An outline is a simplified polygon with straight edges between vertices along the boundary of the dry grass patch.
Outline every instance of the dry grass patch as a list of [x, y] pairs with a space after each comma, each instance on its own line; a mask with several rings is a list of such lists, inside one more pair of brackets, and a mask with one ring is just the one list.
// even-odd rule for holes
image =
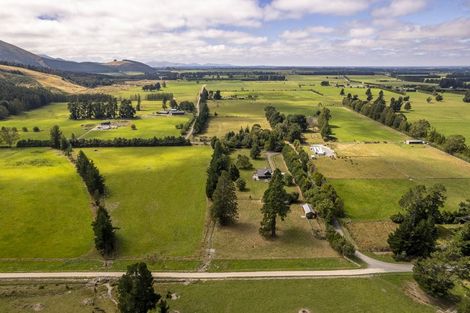
[[390, 221], [379, 221], [375, 222], [352, 222], [346, 223], [346, 227], [360, 250], [367, 251], [390, 251], [387, 241], [389, 234], [393, 232], [396, 229], [397, 225]]
[[[283, 222], [278, 219], [277, 238], [271, 240], [263, 238], [258, 232], [259, 226], [262, 216], [260, 209], [262, 205], [260, 200], [239, 200], [239, 219], [237, 223], [228, 227], [218, 227], [214, 233], [213, 246], [216, 258], [225, 259], [252, 259], [275, 258], [308, 258], [331, 257], [339, 257], [339, 255], [331, 248], [326, 240], [315, 239], [312, 234], [312, 229], [307, 220], [301, 217], [303, 215], [299, 205], [295, 205], [291, 206], [291, 211]], [[312, 225], [314, 229], [318, 229], [318, 224], [314, 221]]]
[[59, 76], [51, 74], [44, 73], [22, 68], [12, 66], [0, 65], [0, 69], [11, 71], [18, 71], [31, 78], [32, 78], [42, 85], [43, 87], [55, 89], [69, 93], [78, 93], [88, 91], [88, 88], [75, 84], [66, 80]]
[[329, 178], [336, 178], [340, 179], [349, 178], [356, 178], [413, 179], [466, 178], [470, 178], [470, 164], [464, 161], [449, 155], [439, 150], [426, 145], [384, 144], [338, 144], [331, 145], [337, 154], [338, 158], [334, 160], [327, 158], [321, 158], [314, 162], [323, 174]]

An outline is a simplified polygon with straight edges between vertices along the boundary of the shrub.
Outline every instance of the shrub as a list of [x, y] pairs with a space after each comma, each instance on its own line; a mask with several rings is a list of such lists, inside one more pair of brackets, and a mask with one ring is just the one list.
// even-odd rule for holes
[[40, 132], [40, 128], [36, 126], [33, 127], [33, 132]]
[[28, 128], [26, 127], [22, 127], [22, 131], [24, 132], [28, 132]]
[[135, 124], [131, 124], [131, 128], [132, 130], [136, 130], [137, 129]]
[[246, 189], [246, 181], [242, 178], [241, 177], [236, 180], [236, 185], [239, 191], [245, 191]]
[[355, 253], [355, 249], [353, 245], [342, 236], [338, 233], [330, 226], [328, 226], [327, 229], [326, 237], [330, 244], [332, 248], [338, 252], [339, 253], [347, 257], [352, 257]]

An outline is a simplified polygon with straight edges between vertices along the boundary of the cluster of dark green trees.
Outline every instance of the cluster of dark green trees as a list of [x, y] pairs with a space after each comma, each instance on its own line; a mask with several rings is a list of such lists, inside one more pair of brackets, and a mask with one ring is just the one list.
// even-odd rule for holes
[[89, 193], [96, 199], [98, 199], [105, 194], [105, 190], [104, 177], [100, 173], [98, 169], [94, 164], [92, 160], [88, 159], [88, 158], [83, 151], [79, 151], [78, 155], [75, 163], [77, 171], [82, 178], [86, 185]]
[[465, 143], [465, 138], [461, 135], [452, 135], [447, 137], [440, 133], [426, 120], [422, 119], [411, 123], [407, 121], [406, 117], [401, 111], [402, 104], [404, 103], [405, 109], [411, 107], [408, 97], [401, 97], [396, 100], [392, 98], [388, 107], [383, 97], [383, 92], [380, 91], [378, 98], [373, 101], [362, 101], [356, 96], [347, 95], [343, 100], [343, 105], [347, 106], [358, 112], [382, 123], [383, 124], [396, 129], [413, 137], [426, 140], [450, 154], [460, 154], [470, 159], [470, 150]]
[[121, 313], [146, 313], [150, 311], [157, 313], [170, 313], [170, 308], [166, 300], [172, 296], [169, 292], [165, 298], [164, 298], [154, 290], [154, 279], [146, 264], [144, 263], [138, 263], [128, 266], [127, 271], [118, 281], [118, 308]]
[[195, 134], [199, 134], [200, 133], [206, 129], [210, 114], [208, 106], [207, 101], [209, 98], [209, 94], [208, 92], [204, 87], [200, 94], [199, 109], [199, 113], [195, 120], [193, 133]]
[[343, 201], [339, 196], [333, 186], [327, 182], [326, 178], [309, 162], [308, 154], [299, 146], [298, 151], [294, 150], [291, 146], [285, 145], [282, 151], [283, 156], [289, 170], [293, 177], [295, 182], [300, 188], [306, 201], [307, 202], [312, 204], [318, 212], [320, 216], [324, 218], [327, 222], [331, 224], [335, 218], [339, 218], [344, 217], [344, 205]]
[[332, 133], [331, 128], [329, 124], [329, 120], [331, 119], [331, 113], [329, 109], [328, 108], [324, 108], [319, 112], [318, 116], [317, 121], [318, 128], [320, 129], [320, 133], [323, 139], [327, 141], [331, 139]]
[[463, 99], [464, 102], [469, 103], [470, 103], [470, 90], [467, 90]]
[[49, 141], [51, 148], [61, 150], [68, 156], [70, 156], [72, 149], [72, 145], [62, 133], [58, 125], [54, 125], [50, 130], [50, 141]]
[[156, 101], [160, 100], [165, 103], [168, 101], [171, 101], [174, 97], [173, 93], [159, 92], [161, 93], [155, 93], [147, 94], [145, 95], [145, 99], [149, 101]]
[[82, 94], [80, 95], [73, 96], [68, 104], [68, 109], [70, 113], [70, 119], [76, 120], [83, 119], [109, 119], [124, 118], [129, 119], [135, 117], [136, 110], [132, 105], [131, 100], [126, 99], [122, 100], [120, 105], [118, 106], [116, 97], [104, 94]]
[[144, 91], [158, 91], [162, 88], [162, 84], [161, 86], [160, 82], [156, 82], [155, 84], [148, 84], [143, 86], [142, 89]]
[[283, 142], [283, 138], [279, 134], [268, 129], [262, 129], [259, 124], [254, 124], [250, 130], [247, 126], [246, 128], [242, 128], [237, 132], [231, 131], [225, 134], [222, 140], [226, 146], [230, 149], [246, 148], [251, 149], [251, 155], [255, 160], [259, 155], [262, 148], [264, 148], [269, 151], [276, 151], [278, 152], [282, 150]]
[[183, 137], [167, 136], [168, 137], [159, 138], [155, 137], [151, 138], [123, 138], [119, 137], [112, 139], [77, 139], [72, 137], [70, 141], [72, 147], [82, 148], [87, 147], [139, 147], [162, 146], [187, 146], [191, 145], [190, 141]]
[[[10, 148], [19, 138], [19, 135], [17, 129], [15, 128], [5, 127], [1, 127], [0, 132], [0, 144], [3, 143], [7, 144]], [[49, 143], [48, 145], [45, 146], [49, 146]]]
[[[297, 114], [285, 116], [285, 115], [280, 113], [275, 107], [271, 106], [265, 106], [265, 116], [269, 123], [272, 129], [273, 129], [271, 139], [274, 143], [277, 139], [286, 140], [292, 142], [302, 139], [302, 132], [306, 131], [308, 127], [307, 119], [305, 115]], [[271, 151], [280, 151], [278, 148]]]
[[15, 84], [15, 83], [3, 78], [0, 78], [0, 120], [5, 119], [11, 115], [17, 115], [25, 111], [41, 107], [49, 104], [53, 102], [60, 102], [66, 100], [66, 96], [59, 93], [54, 93], [42, 87], [27, 87]]
[[206, 193], [207, 197], [212, 199], [211, 216], [221, 225], [227, 225], [235, 222], [238, 217], [237, 197], [236, 197], [234, 181], [237, 181], [240, 177], [239, 171], [235, 164], [230, 164], [229, 152], [217, 138], [214, 138], [211, 143], [213, 150], [212, 158], [207, 170]]
[[[462, 281], [468, 281], [470, 278], [470, 223], [467, 223], [459, 230], [454, 235], [446, 246], [436, 249], [429, 257], [419, 259], [413, 269], [414, 278], [424, 290], [433, 296], [438, 298], [447, 297], [456, 284]], [[460, 308], [459, 312], [467, 312], [470, 307], [469, 294], [467, 289], [467, 294], [466, 298], [461, 299]]]
[[[191, 142], [183, 137], [168, 136], [161, 138], [154, 137], [152, 138], [123, 138], [119, 137], [112, 139], [77, 139], [72, 134], [72, 138], [68, 140], [71, 146], [75, 148], [96, 147], [140, 147], [163, 146], [190, 146]], [[28, 147], [47, 147], [51, 146], [51, 140], [40, 140], [26, 139], [24, 140], [19, 140], [16, 144], [16, 146], [21, 148]]]
[[336, 231], [331, 225], [327, 225], [326, 238], [329, 242], [332, 248], [344, 256], [349, 257], [353, 257], [355, 254], [355, 248], [351, 242], [350, 242]]
[[[470, 279], [470, 223], [466, 223], [453, 237], [448, 244], [438, 246], [436, 242], [438, 235], [436, 224], [446, 222], [444, 215], [440, 211], [446, 200], [446, 191], [444, 186], [438, 184], [428, 188], [423, 185], [416, 185], [403, 195], [399, 202], [399, 204], [405, 212], [392, 216], [392, 220], [400, 225], [389, 237], [388, 242], [397, 260], [418, 260], [413, 269], [415, 279], [424, 290], [435, 297], [447, 297], [457, 281], [464, 281]], [[470, 199], [462, 203], [460, 211], [466, 210], [466, 217], [470, 216]], [[466, 312], [470, 306], [467, 295], [460, 305], [465, 309], [458, 312]]]
[[395, 232], [389, 235], [388, 242], [392, 251], [397, 259], [408, 260], [419, 257], [428, 257], [435, 249], [436, 241], [438, 233], [435, 225], [441, 221], [441, 214], [439, 209], [443, 207], [446, 199], [446, 191], [443, 185], [438, 184], [428, 188], [423, 185], [418, 185], [413, 187], [406, 193], [402, 197], [399, 202], [400, 206], [405, 212], [392, 216], [392, 220], [399, 225]]

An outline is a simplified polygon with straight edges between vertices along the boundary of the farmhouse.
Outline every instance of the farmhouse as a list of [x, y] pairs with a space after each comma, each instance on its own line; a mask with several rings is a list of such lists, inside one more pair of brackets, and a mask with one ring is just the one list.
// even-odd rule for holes
[[414, 144], [425, 144], [425, 141], [416, 139], [409, 139], [411, 140], [406, 140], [405, 143], [409, 145]]
[[271, 169], [264, 168], [266, 169], [258, 169], [253, 176], [253, 179], [256, 180], [267, 180], [271, 179], [272, 175], [272, 173]]
[[158, 111], [157, 114], [160, 115], [184, 115], [185, 113], [185, 111], [183, 111], [175, 109], [169, 109], [171, 110], [166, 110]]
[[304, 209], [305, 217], [308, 219], [312, 219], [316, 218], [317, 214], [315, 210], [313, 209], [311, 205], [306, 203], [302, 205], [303, 211]]
[[168, 113], [168, 114], [173, 115], [184, 115], [185, 113], [185, 111], [183, 111], [175, 109], [170, 109]]
[[111, 122], [109, 121], [105, 121], [107, 122], [101, 122], [99, 126], [97, 126], [97, 129], [100, 130], [108, 130], [112, 128], [111, 126]]

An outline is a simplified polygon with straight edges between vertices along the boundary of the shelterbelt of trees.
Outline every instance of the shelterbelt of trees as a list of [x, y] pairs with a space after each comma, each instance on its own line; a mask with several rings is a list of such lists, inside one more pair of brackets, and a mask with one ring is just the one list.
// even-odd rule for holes
[[[151, 138], [122, 138], [118, 137], [113, 139], [81, 139], [71, 138], [69, 141], [72, 147], [76, 148], [95, 147], [139, 147], [162, 146], [187, 146], [191, 145], [191, 142], [183, 137], [168, 136], [168, 137], [159, 138], [155, 137]], [[19, 140], [15, 146], [22, 148], [27, 147], [47, 147], [51, 146], [51, 140], [37, 140], [27, 139], [25, 140]]]
[[125, 118], [129, 119], [135, 117], [136, 110], [132, 105], [131, 100], [125, 99], [121, 100], [119, 107], [116, 98], [110, 95], [102, 94], [82, 94], [70, 97], [68, 105], [68, 109], [70, 113], [70, 119], [76, 120], [83, 119], [108, 119]]
[[[432, 144], [450, 154], [457, 155], [468, 161], [470, 160], [470, 150], [465, 141], [465, 137], [461, 135], [457, 135], [445, 136], [432, 127], [428, 120], [423, 119], [412, 122], [408, 122], [406, 116], [400, 111], [403, 103], [405, 110], [409, 110], [411, 107], [408, 97], [391, 98], [389, 106], [384, 99], [382, 90], [379, 95], [373, 102], [371, 94], [368, 96], [368, 100], [360, 100], [357, 95], [353, 96], [349, 93], [343, 100], [343, 105], [349, 107], [355, 111], [375, 120], [383, 124], [398, 130], [415, 138], [426, 140]], [[442, 100], [442, 95], [436, 95], [436, 101]]]
[[0, 77], [0, 120], [8, 118], [11, 115], [17, 115], [25, 111], [38, 108], [54, 102], [66, 101], [66, 96], [59, 93], [54, 93], [42, 87], [33, 87], [17, 86], [13, 83]]

